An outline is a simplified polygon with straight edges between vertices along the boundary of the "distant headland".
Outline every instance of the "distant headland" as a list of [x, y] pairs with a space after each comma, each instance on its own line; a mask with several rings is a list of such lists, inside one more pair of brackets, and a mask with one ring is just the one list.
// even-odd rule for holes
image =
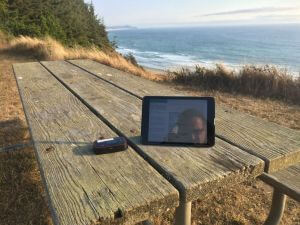
[[137, 29], [138, 29], [137, 27], [126, 25], [122, 26], [107, 26], [106, 29], [107, 31], [122, 30]]

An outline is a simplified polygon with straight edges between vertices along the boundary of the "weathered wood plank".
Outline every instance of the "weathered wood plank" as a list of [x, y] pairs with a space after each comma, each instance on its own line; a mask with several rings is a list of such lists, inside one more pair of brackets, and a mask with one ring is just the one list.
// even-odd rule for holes
[[300, 163], [297, 164], [289, 167], [283, 170], [278, 171], [270, 174], [265, 173], [259, 177], [262, 180], [273, 187], [292, 198], [300, 202]]
[[235, 111], [219, 107], [216, 119], [216, 129], [219, 136], [236, 144], [251, 153], [260, 157], [266, 161], [266, 172], [274, 172], [283, 169], [300, 161], [300, 132], [274, 124], [252, 116]]
[[[238, 146], [244, 150], [263, 159], [266, 163], [265, 171], [270, 172], [279, 170], [294, 164], [300, 161], [300, 132], [287, 128], [278, 125], [240, 112], [217, 105], [216, 108], [216, 135], [224, 140], [225, 140]], [[94, 74], [102, 79], [104, 79], [122, 88], [127, 88], [131, 92], [140, 98], [146, 95], [186, 95], [187, 93], [159, 83], [150, 81], [109, 67], [90, 60], [70, 60], [71, 63], [80, 67]]]
[[90, 144], [99, 137], [107, 138], [117, 136], [113, 131], [98, 118], [59, 82], [39, 63], [14, 64], [14, 69], [25, 112], [31, 132], [41, 172], [49, 198], [55, 224], [88, 224], [99, 221], [106, 225], [116, 220], [122, 223], [129, 224], [147, 219], [150, 215], [163, 212], [168, 208], [178, 206], [178, 191], [131, 148], [125, 151], [106, 155], [94, 155]]
[[201, 198], [201, 194], [209, 192], [215, 188], [225, 185], [234, 184], [258, 175], [262, 173], [264, 165], [263, 161], [221, 140], [217, 139], [216, 144], [213, 148], [199, 148], [151, 146], [145, 146], [140, 144], [141, 105], [141, 100], [76, 67], [64, 61], [57, 61], [53, 62], [41, 62], [51, 72], [83, 101], [108, 121], [113, 126], [127, 136], [138, 152], [145, 158], [180, 190], [182, 200], [189, 202], [196, 199]]
[[[127, 91], [132, 93], [134, 95], [142, 97], [148, 95], [172, 95], [176, 94], [174, 90], [170, 89], [158, 82], [152, 81], [145, 78], [136, 76], [132, 74], [101, 64], [91, 60], [69, 60], [69, 62], [80, 67], [85, 70], [95, 74], [97, 76], [121, 88], [123, 88]], [[179, 91], [177, 95], [185, 94], [183, 92]]]

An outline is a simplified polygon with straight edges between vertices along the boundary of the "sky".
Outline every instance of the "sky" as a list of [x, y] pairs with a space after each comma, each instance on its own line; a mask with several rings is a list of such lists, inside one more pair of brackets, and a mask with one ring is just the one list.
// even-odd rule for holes
[[[294, 23], [300, 23], [300, 0], [125, 0], [92, 0], [97, 14], [104, 22], [105, 26], [122, 26], [127, 25], [139, 27], [179, 26], [219, 25], [263, 24]], [[84, 0], [90, 4], [91, 0]]]

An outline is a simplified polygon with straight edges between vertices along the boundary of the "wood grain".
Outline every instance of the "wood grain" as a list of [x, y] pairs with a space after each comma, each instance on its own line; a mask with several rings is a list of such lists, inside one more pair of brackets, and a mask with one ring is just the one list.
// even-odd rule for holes
[[129, 224], [147, 219], [154, 214], [159, 214], [171, 207], [177, 207], [179, 198], [177, 190], [131, 148], [125, 151], [111, 154], [99, 155], [93, 155], [91, 143], [99, 137], [107, 138], [117, 136], [113, 131], [98, 118], [59, 82], [39, 63], [25, 63], [13, 65], [25, 112], [31, 132], [39, 165], [48, 196], [55, 224], [90, 224], [94, 223], [107, 224], [114, 222]]
[[289, 167], [283, 170], [278, 171], [270, 174], [265, 173], [259, 177], [262, 180], [266, 183], [270, 185], [285, 194], [299, 202], [300, 202], [300, 163], [297, 164]]
[[[265, 172], [271, 172], [279, 170], [294, 164], [300, 161], [300, 132], [287, 128], [278, 125], [246, 114], [217, 105], [216, 108], [216, 135], [222, 139], [237, 146], [251, 154], [259, 157], [265, 161], [266, 165]], [[125, 88], [135, 95], [141, 98], [146, 95], [186, 95], [186, 92], [180, 91], [160, 83], [154, 82], [120, 71], [90, 60], [70, 60], [71, 63], [78, 66], [111, 83], [122, 88]]]
[[180, 191], [181, 200], [188, 202], [194, 200], [201, 198], [201, 195], [224, 185], [233, 185], [263, 173], [264, 164], [262, 160], [243, 151], [221, 140], [217, 139], [216, 144], [213, 148], [193, 148], [181, 147], [145, 146], [140, 144], [141, 105], [142, 101], [128, 93], [66, 62], [62, 61], [57, 61], [53, 62], [41, 62], [50, 71], [80, 99], [118, 131], [126, 136], [135, 147], [138, 152]]

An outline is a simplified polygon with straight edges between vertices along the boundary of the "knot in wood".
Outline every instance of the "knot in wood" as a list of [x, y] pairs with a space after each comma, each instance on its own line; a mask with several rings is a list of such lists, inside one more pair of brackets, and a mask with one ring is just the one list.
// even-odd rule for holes
[[134, 129], [130, 129], [131, 134], [132, 133], [136, 133], [136, 130]]
[[47, 148], [46, 147], [46, 152], [50, 152], [54, 150], [54, 148], [55, 147], [51, 146]]

